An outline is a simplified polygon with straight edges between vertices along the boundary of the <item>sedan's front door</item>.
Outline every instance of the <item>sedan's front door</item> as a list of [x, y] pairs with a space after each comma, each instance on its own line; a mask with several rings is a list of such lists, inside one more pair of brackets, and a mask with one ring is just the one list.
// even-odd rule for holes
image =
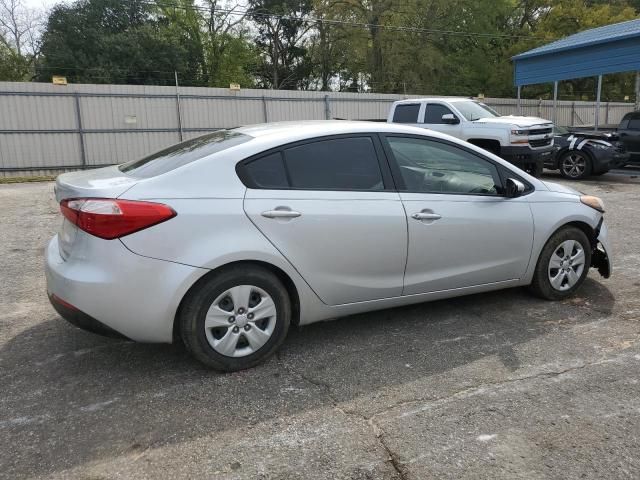
[[391, 188], [388, 166], [380, 161], [381, 148], [377, 137], [362, 135], [331, 138], [293, 145], [246, 162], [242, 176], [248, 187], [244, 203], [245, 211], [254, 224], [298, 271], [325, 304], [333, 305], [401, 296], [407, 249], [407, 226], [405, 213], [398, 193]]
[[403, 294], [407, 295], [461, 288], [519, 279], [526, 271], [530, 258], [533, 239], [533, 219], [526, 197], [506, 198], [500, 194], [501, 182], [496, 165], [473, 152], [443, 141], [414, 137], [386, 136], [388, 149], [395, 178], [401, 189], [401, 196], [408, 218], [409, 247]]

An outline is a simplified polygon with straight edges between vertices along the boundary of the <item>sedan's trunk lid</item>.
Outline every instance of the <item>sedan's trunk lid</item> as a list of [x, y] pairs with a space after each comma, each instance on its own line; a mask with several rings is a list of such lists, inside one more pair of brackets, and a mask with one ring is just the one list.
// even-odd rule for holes
[[101, 198], [115, 198], [121, 195], [138, 182], [139, 180], [128, 176], [119, 170], [117, 165], [98, 169], [66, 173], [57, 177], [56, 181], [55, 190], [56, 200], [59, 202], [64, 199], [69, 198], [82, 198], [86, 197]]
[[[117, 198], [135, 185], [139, 181], [122, 173], [116, 165], [99, 169], [65, 173], [57, 177], [54, 188], [56, 199], [58, 203], [65, 199], [80, 198]], [[58, 235], [59, 250], [62, 258], [66, 260], [76, 245], [78, 234], [78, 227], [64, 217]]]

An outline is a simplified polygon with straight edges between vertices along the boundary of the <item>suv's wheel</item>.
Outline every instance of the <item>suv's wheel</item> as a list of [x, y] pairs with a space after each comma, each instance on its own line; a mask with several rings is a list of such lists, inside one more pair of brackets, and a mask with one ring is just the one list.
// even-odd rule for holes
[[582, 284], [588, 273], [591, 263], [591, 249], [589, 240], [583, 231], [574, 227], [567, 227], [558, 231], [548, 240], [539, 257], [532, 283], [530, 287], [535, 294], [545, 299], [554, 300], [564, 299], [572, 295]]
[[560, 174], [567, 179], [576, 180], [585, 178], [591, 175], [592, 167], [590, 158], [583, 152], [575, 150], [571, 150], [562, 155], [559, 161]]
[[201, 283], [190, 293], [183, 303], [179, 317], [182, 338], [187, 348], [194, 357], [206, 365], [217, 370], [230, 372], [252, 367], [260, 363], [273, 354], [285, 339], [290, 324], [291, 308], [287, 291], [280, 280], [272, 272], [260, 267], [250, 267], [240, 266], [223, 270]]

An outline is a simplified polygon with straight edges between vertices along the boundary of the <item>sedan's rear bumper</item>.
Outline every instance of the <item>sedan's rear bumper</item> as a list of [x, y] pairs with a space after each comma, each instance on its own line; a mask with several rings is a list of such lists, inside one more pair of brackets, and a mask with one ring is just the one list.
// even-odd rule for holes
[[177, 309], [185, 293], [206, 270], [176, 263], [149, 258], [132, 253], [118, 240], [103, 240], [81, 233], [86, 238], [74, 245], [74, 251], [65, 261], [59, 252], [57, 235], [52, 239], [46, 251], [45, 268], [48, 294], [54, 307], [62, 317], [80, 328], [105, 335], [126, 337], [136, 341], [168, 343], [173, 341], [173, 325]]

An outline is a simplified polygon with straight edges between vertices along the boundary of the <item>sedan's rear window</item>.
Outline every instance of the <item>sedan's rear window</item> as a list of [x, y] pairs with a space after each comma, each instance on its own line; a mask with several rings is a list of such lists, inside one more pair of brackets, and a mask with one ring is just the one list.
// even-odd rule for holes
[[141, 159], [125, 163], [119, 166], [120, 170], [135, 178], [150, 178], [167, 172], [212, 154], [246, 142], [252, 139], [253, 137], [230, 130], [220, 130], [172, 146]]

